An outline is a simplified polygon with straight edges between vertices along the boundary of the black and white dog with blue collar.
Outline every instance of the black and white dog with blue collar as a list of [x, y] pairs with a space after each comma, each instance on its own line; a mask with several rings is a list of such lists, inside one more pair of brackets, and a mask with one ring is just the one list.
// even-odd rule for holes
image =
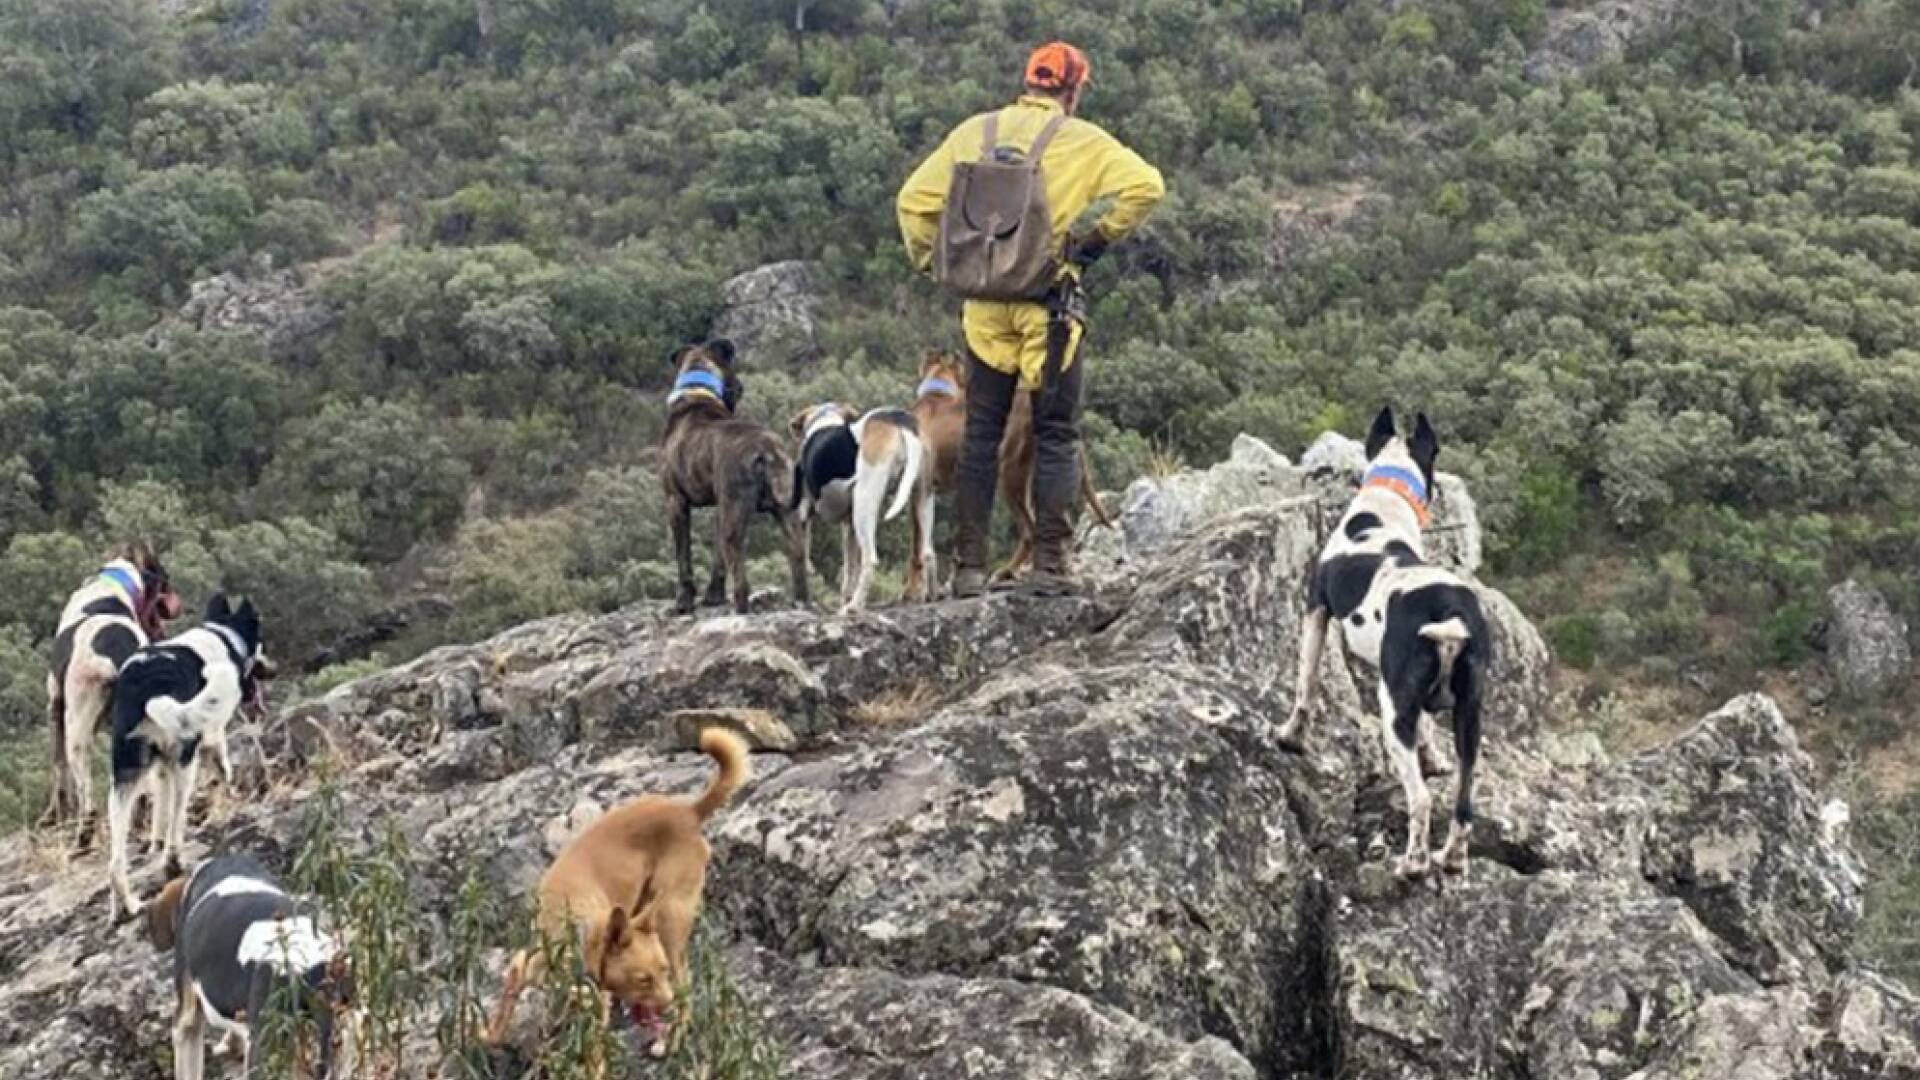
[[[1376, 416], [1365, 444], [1368, 465], [1360, 489], [1322, 551], [1312, 580], [1293, 707], [1277, 738], [1284, 749], [1303, 751], [1302, 728], [1315, 691], [1329, 619], [1338, 620], [1349, 652], [1379, 672], [1378, 694], [1383, 745], [1405, 794], [1409, 818], [1407, 846], [1397, 869], [1403, 877], [1422, 877], [1435, 861], [1448, 872], [1465, 871], [1473, 817], [1473, 781], [1479, 746], [1483, 683], [1493, 653], [1488, 626], [1475, 591], [1454, 574], [1425, 562], [1421, 533], [1427, 524], [1439, 439], [1424, 413], [1418, 415], [1412, 436], [1400, 438], [1390, 406]], [[1445, 849], [1429, 855], [1430, 796], [1420, 763], [1422, 741], [1431, 727], [1431, 713], [1452, 709], [1457, 765], [1455, 809]]]
[[129, 883], [127, 850], [134, 797], [148, 779], [155, 785], [154, 812], [162, 823], [163, 850], [169, 870], [177, 870], [202, 743], [220, 747], [217, 757], [228, 768], [224, 747], [226, 727], [240, 706], [262, 707], [262, 682], [274, 673], [262, 647], [259, 616], [250, 599], [233, 608], [224, 593], [212, 596], [203, 624], [169, 639], [140, 647], [123, 663], [114, 692], [111, 767], [108, 809], [110, 843], [109, 872], [113, 896], [128, 915], [138, 914], [140, 905]]
[[289, 896], [256, 861], [241, 855], [212, 858], [168, 883], [147, 909], [147, 933], [157, 947], [172, 951], [176, 1000], [173, 1034], [175, 1080], [202, 1080], [208, 1034], [239, 1044], [243, 1075], [252, 1076], [253, 1028], [273, 1009], [304, 1013], [311, 1020], [317, 1046], [310, 1075], [320, 1080], [338, 1080], [352, 1075], [360, 1017], [346, 948], [338, 939], [324, 932], [313, 904]]

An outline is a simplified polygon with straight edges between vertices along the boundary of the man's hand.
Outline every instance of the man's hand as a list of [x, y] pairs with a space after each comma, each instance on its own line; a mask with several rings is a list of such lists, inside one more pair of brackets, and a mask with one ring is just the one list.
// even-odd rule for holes
[[1066, 262], [1082, 273], [1104, 254], [1108, 246], [1109, 242], [1105, 235], [1097, 226], [1080, 237], [1070, 237], [1067, 247]]

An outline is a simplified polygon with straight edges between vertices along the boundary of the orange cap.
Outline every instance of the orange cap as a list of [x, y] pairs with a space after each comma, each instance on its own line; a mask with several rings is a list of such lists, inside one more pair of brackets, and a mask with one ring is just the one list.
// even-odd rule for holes
[[1069, 90], [1090, 82], [1090, 65], [1085, 55], [1077, 48], [1064, 42], [1056, 41], [1040, 47], [1031, 54], [1026, 67], [1025, 81], [1028, 86], [1051, 91]]

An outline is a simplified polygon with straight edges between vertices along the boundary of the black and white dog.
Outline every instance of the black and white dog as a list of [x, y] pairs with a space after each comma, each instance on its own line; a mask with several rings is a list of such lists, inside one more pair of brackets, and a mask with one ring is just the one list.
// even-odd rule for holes
[[[1424, 562], [1422, 542], [1439, 443], [1426, 415], [1419, 414], [1409, 440], [1398, 436], [1391, 407], [1377, 415], [1365, 443], [1369, 463], [1360, 490], [1321, 553], [1311, 586], [1293, 709], [1278, 736], [1283, 748], [1301, 751], [1304, 719], [1314, 693], [1329, 618], [1338, 619], [1349, 651], [1379, 672], [1378, 696], [1385, 750], [1404, 790], [1410, 818], [1407, 845], [1398, 871], [1409, 878], [1424, 875], [1433, 860], [1452, 873], [1465, 870], [1473, 815], [1472, 786], [1479, 745], [1483, 681], [1492, 654], [1488, 627], [1475, 592], [1454, 574]], [[1439, 856], [1429, 856], [1430, 797], [1420, 763], [1421, 743], [1431, 726], [1431, 712], [1452, 708], [1458, 769], [1454, 815], [1445, 850]]]
[[321, 931], [313, 905], [289, 897], [254, 860], [241, 856], [221, 856], [203, 863], [190, 874], [173, 878], [147, 909], [147, 931], [156, 947], [172, 950], [176, 1003], [173, 1034], [175, 1080], [202, 1080], [209, 1032], [242, 1046], [243, 1075], [252, 1076], [252, 1025], [273, 1007], [303, 1010], [313, 1018], [318, 1052], [314, 1077], [334, 1080], [351, 1075], [358, 1022], [347, 955], [340, 942]]
[[[805, 529], [814, 517], [846, 526], [841, 586], [842, 614], [864, 608], [878, 559], [877, 532], [882, 519], [893, 520], [913, 502], [913, 545], [903, 593], [907, 600], [926, 600], [934, 572], [933, 532], [934, 512], [933, 462], [912, 413], [898, 408], [877, 408], [856, 419], [853, 410], [834, 402], [809, 407], [794, 417], [790, 426], [799, 440], [794, 501]], [[895, 485], [890, 507], [885, 503], [888, 484]]]
[[225, 742], [226, 726], [242, 704], [259, 705], [262, 680], [273, 673], [261, 645], [259, 616], [249, 599], [234, 610], [222, 593], [211, 599], [203, 624], [166, 641], [137, 649], [122, 666], [113, 696], [112, 781], [108, 797], [110, 841], [109, 870], [113, 894], [129, 915], [141, 910], [128, 882], [127, 847], [134, 796], [150, 775], [155, 785], [155, 812], [163, 822], [164, 852], [169, 869], [177, 868], [189, 804], [197, 776], [199, 749], [204, 742], [228, 770]]
[[127, 658], [162, 632], [165, 621], [179, 617], [180, 601], [161, 562], [144, 544], [131, 544], [70, 596], [55, 630], [47, 684], [51, 750], [50, 803], [45, 821], [52, 826], [74, 818], [86, 823], [95, 813], [90, 759], [95, 736], [108, 708], [118, 671]]

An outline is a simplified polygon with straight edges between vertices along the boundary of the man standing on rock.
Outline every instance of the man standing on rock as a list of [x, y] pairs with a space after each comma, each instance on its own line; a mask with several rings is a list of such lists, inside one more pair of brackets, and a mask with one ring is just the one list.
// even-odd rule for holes
[[[908, 253], [914, 264], [964, 298], [963, 328], [969, 352], [965, 440], [956, 474], [956, 596], [978, 596], [984, 589], [999, 452], [1015, 390], [1033, 391], [1035, 458], [1031, 492], [1035, 521], [1032, 588], [1054, 594], [1072, 589], [1068, 552], [1078, 483], [1082, 368], [1076, 361], [1085, 326], [1085, 302], [1079, 278], [1109, 245], [1135, 230], [1165, 194], [1160, 172], [1101, 128], [1074, 117], [1091, 72], [1085, 55], [1071, 45], [1055, 41], [1036, 50], [1026, 63], [1025, 93], [1011, 106], [968, 119], [909, 177], [897, 198], [897, 212]], [[1072, 226], [1089, 208], [1105, 199], [1112, 203], [1092, 227], [1075, 236]]]

